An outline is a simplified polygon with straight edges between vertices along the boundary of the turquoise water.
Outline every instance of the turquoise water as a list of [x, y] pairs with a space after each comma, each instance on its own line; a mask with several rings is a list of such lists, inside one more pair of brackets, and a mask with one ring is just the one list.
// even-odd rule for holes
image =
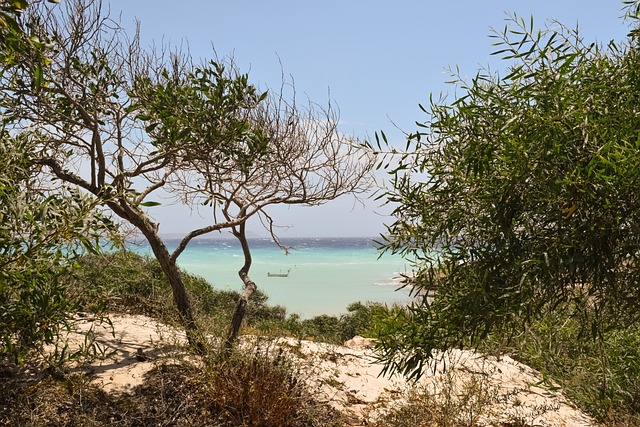
[[[283, 241], [290, 249], [288, 256], [269, 239], [254, 239], [250, 241], [253, 260], [250, 275], [260, 289], [268, 295], [270, 304], [278, 304], [287, 308], [288, 313], [296, 313], [306, 318], [322, 314], [335, 314], [344, 313], [348, 304], [355, 301], [372, 301], [390, 304], [395, 303], [405, 304], [409, 298], [406, 290], [397, 290], [399, 274], [405, 272], [410, 267], [402, 258], [385, 254], [381, 257], [369, 238], [293, 238]], [[242, 283], [237, 274], [244, 261], [239, 245], [235, 239], [195, 239], [178, 258], [178, 265], [186, 271], [205, 277], [216, 289], [242, 290]], [[288, 273], [288, 277], [269, 277], [267, 273]], [[173, 251], [178, 240], [167, 240], [168, 248]], [[144, 252], [149, 250], [143, 246], [138, 249]]]

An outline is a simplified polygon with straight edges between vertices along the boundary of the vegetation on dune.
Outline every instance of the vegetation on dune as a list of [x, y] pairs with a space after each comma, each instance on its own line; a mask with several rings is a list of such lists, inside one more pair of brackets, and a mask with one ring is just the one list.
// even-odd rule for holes
[[[0, 239], [0, 358], [9, 357], [20, 363], [32, 350], [54, 342], [76, 309], [75, 302], [68, 297], [66, 288], [59, 279], [73, 264], [74, 260], [85, 251], [97, 251], [101, 237], [115, 238], [117, 227], [107, 216], [96, 210], [94, 200], [78, 192], [73, 186], [44, 181], [37, 176], [40, 169], [35, 160], [38, 145], [32, 140], [8, 130], [21, 119], [9, 116], [10, 102], [6, 97], [0, 95], [0, 110], [3, 114], [0, 129]], [[29, 5], [25, 0], [0, 3], [1, 72], [10, 72], [17, 66], [25, 53], [31, 54], [34, 60], [29, 71], [28, 81], [36, 89], [42, 82], [36, 78], [49, 61], [45, 54], [45, 40], [28, 37], [19, 24], [20, 16]]]
[[[514, 16], [495, 37], [496, 54], [508, 61], [508, 67], [502, 75], [481, 71], [468, 82], [454, 75], [459, 96], [452, 102], [433, 100], [428, 109], [429, 119], [408, 139], [406, 151], [385, 147], [383, 141], [373, 150], [389, 150], [383, 156], [394, 187], [383, 191], [390, 202], [396, 203], [395, 220], [382, 240], [383, 249], [408, 255], [415, 260], [416, 276], [408, 283], [416, 294], [424, 296], [408, 309], [395, 311], [381, 329], [381, 353], [387, 361], [389, 371], [419, 376], [423, 362], [436, 350], [481, 343], [490, 333], [517, 334], [528, 324], [555, 311], [568, 312], [582, 325], [585, 338], [601, 339], [607, 332], [637, 323], [640, 300], [640, 206], [636, 182], [640, 173], [640, 90], [639, 34], [634, 28], [626, 43], [587, 44], [576, 31], [556, 23], [538, 31], [532, 23]], [[639, 4], [635, 2], [626, 9], [635, 29]]]
[[[0, 391], [0, 425], [235, 425], [270, 426], [336, 425], [338, 415], [315, 401], [293, 367], [266, 354], [226, 351], [215, 356], [215, 340], [208, 344], [204, 332], [196, 334], [196, 316], [219, 333], [222, 322], [229, 325], [234, 307], [241, 325], [248, 297], [254, 294], [245, 323], [284, 321], [284, 309], [268, 307], [248, 276], [251, 260], [244, 233], [246, 219], [273, 203], [316, 205], [365, 187], [369, 163], [351, 155], [357, 150], [336, 128], [337, 116], [329, 109], [317, 114], [313, 104], [303, 110], [284, 98], [284, 85], [279, 97], [260, 93], [230, 64], [212, 62], [196, 67], [189, 58], [173, 55], [170, 61], [140, 51], [136, 39], [128, 40], [104, 12], [100, 1], [65, 1], [60, 11], [41, 2], [13, 1], [0, 3], [0, 39], [1, 43], [0, 104], [3, 115], [0, 146], [0, 222], [0, 375], [5, 386]], [[128, 396], [109, 395], [92, 384], [85, 374], [73, 374], [65, 367], [71, 356], [62, 340], [62, 326], [70, 325], [79, 309], [101, 314], [123, 311], [148, 314], [185, 325], [191, 340], [206, 356], [197, 370], [185, 362], [160, 367], [149, 375], [145, 384]], [[192, 237], [229, 226], [245, 249], [244, 281], [247, 293], [215, 292], [205, 281], [179, 271], [175, 260]], [[160, 188], [177, 190], [176, 199], [206, 205], [212, 212], [212, 225], [189, 233], [174, 254], [167, 253], [149, 210], [160, 204], [148, 198]], [[105, 214], [104, 207], [140, 230], [150, 242], [156, 261], [122, 252], [101, 255], [102, 237], [115, 240], [117, 228]], [[37, 353], [45, 344], [61, 344], [53, 359], [46, 357], [50, 369], [43, 370]], [[265, 223], [272, 226], [273, 220], [263, 213]]]
[[[277, 425], [345, 425], [345, 420], [332, 410], [316, 401], [303, 387], [304, 373], [272, 352], [257, 348], [233, 351], [230, 357], [221, 357], [215, 345], [204, 359], [205, 365], [196, 367], [180, 360], [158, 367], [147, 376], [143, 384], [125, 395], [106, 394], [90, 382], [90, 377], [58, 371], [62, 376], [22, 376], [13, 368], [5, 365], [2, 375], [16, 387], [5, 387], [0, 397], [4, 410], [0, 417], [10, 423], [29, 425], [27, 420], [37, 420], [34, 425], [99, 425], [108, 421], [128, 425], [153, 425], [171, 420], [182, 425], [242, 425], [238, 417], [246, 413], [245, 425]], [[618, 332], [603, 347], [580, 336], [580, 326], [572, 319], [555, 315], [543, 318], [531, 325], [526, 333], [514, 340], [492, 334], [480, 351], [508, 351], [520, 360], [541, 371], [551, 384], [558, 381], [568, 396], [589, 412], [615, 426], [632, 425], [637, 421], [638, 371], [634, 369], [640, 332], [636, 328]], [[60, 281], [71, 291], [70, 299], [79, 310], [151, 315], [169, 323], [180, 324], [179, 316], [172, 302], [170, 287], [155, 260], [129, 252], [116, 252], [107, 254], [89, 254], [78, 259], [76, 267]], [[302, 320], [294, 316], [288, 316], [282, 307], [270, 307], [265, 295], [258, 302], [250, 305], [244, 325], [245, 332], [340, 343], [353, 335], [375, 336], [375, 318], [384, 314], [385, 308], [376, 304], [353, 303], [344, 316], [323, 316]], [[452, 384], [450, 399], [443, 404], [439, 397], [418, 389], [406, 406], [398, 408], [379, 420], [377, 425], [408, 426], [438, 422], [443, 425], [460, 426], [486, 412], [486, 406], [496, 403], [496, 395], [485, 383], [468, 384], [464, 396], [455, 393]], [[185, 274], [185, 283], [193, 298], [195, 312], [202, 324], [211, 326], [209, 332], [222, 333], [236, 301], [237, 293], [217, 290], [200, 277]], [[283, 394], [290, 398], [291, 408], [280, 405]], [[259, 405], [253, 397], [259, 396], [261, 402], [274, 402], [268, 405]], [[603, 371], [609, 380], [604, 388], [601, 380]], [[275, 407], [278, 411], [266, 413], [266, 407]], [[258, 394], [248, 393], [256, 387], [261, 390]], [[272, 424], [260, 424], [266, 419], [272, 420]], [[298, 421], [288, 424], [283, 419]]]
[[511, 16], [503, 30], [493, 33], [495, 53], [508, 63], [502, 74], [483, 70], [467, 81], [455, 70], [452, 79], [458, 96], [452, 101], [432, 98], [423, 111], [430, 117], [410, 136], [404, 149], [391, 146], [382, 132], [368, 147], [382, 158], [378, 166], [392, 175], [392, 186], [382, 190], [382, 197], [395, 204], [394, 220], [381, 240], [382, 248], [415, 259], [415, 275], [407, 282], [418, 299], [407, 308], [390, 309], [376, 324], [378, 353], [388, 373], [399, 372], [419, 379], [428, 361], [442, 350], [459, 347], [510, 352], [558, 381], [583, 407], [602, 420], [622, 414], [638, 414], [637, 380], [640, 370], [636, 362], [640, 295], [640, 208], [638, 181], [640, 174], [640, 57], [639, 2], [625, 2], [626, 18], [632, 27], [626, 42], [586, 43], [577, 31], [554, 22], [538, 30], [532, 20]]
[[[173, 308], [171, 287], [155, 259], [128, 251], [117, 251], [112, 253], [90, 254], [78, 259], [77, 266], [66, 278], [77, 302], [82, 309], [91, 312], [142, 314], [159, 318], [173, 324], [180, 324], [178, 313]], [[182, 271], [186, 288], [192, 297], [194, 310], [199, 317], [208, 319], [205, 323], [215, 322], [217, 329], [229, 322], [238, 297], [237, 291], [215, 289], [204, 278]], [[263, 321], [285, 320], [285, 308], [278, 306], [271, 307], [266, 304], [267, 296], [258, 290], [248, 308], [246, 322], [250, 325]]]
[[75, 310], [74, 302], [67, 296], [67, 289], [60, 281], [61, 275], [68, 271], [77, 257], [84, 251], [97, 251], [100, 237], [116, 230], [115, 224], [95, 210], [95, 204], [89, 199], [67, 188], [45, 189], [31, 176], [30, 155], [31, 148], [27, 142], [10, 137], [6, 132], [2, 132], [0, 143], [0, 161], [4, 166], [0, 172], [0, 354], [10, 355], [19, 361], [30, 349], [54, 342], [59, 331]]
[[[238, 297], [238, 292], [216, 290], [202, 278], [184, 272], [185, 286], [192, 296], [194, 312], [210, 339], [206, 352], [197, 367], [184, 360], [176, 360], [156, 368], [148, 374], [143, 384], [126, 394], [108, 394], [90, 382], [90, 376], [67, 371], [62, 364], [57, 367], [55, 376], [21, 374], [17, 367], [6, 364], [0, 372], [13, 385], [0, 390], [0, 422], [10, 425], [90, 426], [114, 423], [125, 426], [163, 425], [222, 426], [336, 426], [345, 424], [344, 417], [324, 403], [318, 402], [306, 385], [304, 373], [286, 358], [260, 346], [228, 352], [220, 345]], [[75, 309], [93, 313], [114, 314], [120, 313], [149, 315], [171, 324], [180, 325], [181, 319], [172, 301], [171, 288], [156, 260], [127, 251], [119, 251], [111, 253], [87, 254], [78, 259], [74, 268], [65, 272], [60, 281]], [[267, 305], [267, 297], [259, 291], [254, 294], [243, 324], [246, 331], [312, 337], [338, 342], [345, 336], [340, 328], [326, 328], [326, 317], [301, 321], [294, 316], [287, 318], [283, 307]], [[364, 329], [370, 327], [369, 306], [358, 303], [350, 316], [334, 317], [332, 324], [347, 325], [347, 330], [364, 333]]]
[[[65, 276], [65, 282], [78, 308], [92, 313], [124, 313], [148, 315], [176, 325], [180, 324], [178, 313], [172, 308], [171, 289], [156, 260], [128, 251], [117, 251], [111, 253], [89, 254], [78, 259], [76, 268]], [[340, 344], [356, 335], [371, 336], [374, 315], [383, 308], [380, 304], [355, 302], [347, 307], [347, 313], [340, 316], [321, 315], [308, 319], [302, 319], [296, 314], [288, 315], [284, 307], [268, 305], [268, 296], [258, 290], [252, 297], [243, 323], [244, 329], [260, 334], [293, 336], [299, 338]], [[229, 322], [239, 295], [238, 291], [215, 289], [205, 279], [182, 271], [186, 288], [192, 296], [194, 311], [208, 329], [219, 331]]]
[[540, 371], [546, 379], [549, 385], [555, 384], [559, 385], [568, 398], [585, 411], [607, 425], [618, 426], [638, 425], [640, 421], [640, 348], [640, 325], [634, 325], [605, 333], [598, 339], [594, 339], [584, 332], [584, 325], [569, 312], [556, 311], [531, 322], [522, 333], [514, 337], [494, 334], [478, 347], [480, 351], [493, 352], [497, 349]]
[[[386, 307], [373, 303], [352, 303], [344, 315], [302, 319], [270, 304], [250, 277], [251, 257], [245, 230], [247, 218], [258, 214], [272, 232], [273, 220], [261, 209], [276, 203], [315, 205], [367, 187], [370, 157], [358, 158], [356, 148], [337, 131], [337, 117], [332, 110], [299, 109], [294, 98], [260, 92], [231, 62], [215, 61], [196, 66], [179, 52], [169, 58], [141, 51], [137, 39], [127, 39], [111, 22], [99, 1], [68, 0], [64, 10], [50, 9], [44, 2], [16, 0], [0, 2], [0, 111], [0, 379], [0, 425], [206, 425], [287, 426], [344, 425], [345, 419], [314, 398], [298, 368], [285, 358], [260, 348], [240, 349], [230, 346], [239, 333], [267, 336], [290, 336], [339, 344], [357, 334], [376, 338], [378, 356], [387, 370], [418, 378], [428, 360], [444, 348], [471, 347], [489, 353], [508, 353], [542, 372], [549, 386], [557, 384], [585, 410], [610, 426], [640, 425], [640, 317], [640, 203], [637, 187], [640, 170], [640, 53], [640, 1], [624, 1], [632, 28], [626, 43], [586, 44], [577, 32], [556, 23], [541, 30], [516, 16], [495, 36], [497, 52], [511, 64], [502, 76], [483, 71], [468, 82], [454, 76], [460, 96], [452, 102], [430, 100], [428, 121], [408, 139], [405, 150], [389, 146], [383, 133], [368, 149], [383, 157], [379, 165], [394, 177], [382, 196], [397, 204], [394, 222], [382, 238], [381, 247], [416, 259], [416, 274], [408, 280], [417, 301], [408, 307]], [[134, 391], [120, 395], [108, 394], [91, 383], [89, 376], [69, 371], [65, 344], [41, 366], [43, 346], [58, 343], [63, 331], [80, 311], [107, 316], [114, 313], [145, 314], [186, 328], [192, 343], [198, 343], [198, 364], [185, 360], [158, 365]], [[220, 228], [230, 228], [244, 250], [243, 293], [214, 289], [203, 279], [180, 270], [176, 260], [192, 238]], [[377, 425], [475, 425], [492, 394], [481, 383], [472, 385], [443, 404], [427, 393], [416, 393], [406, 406], [391, 410]], [[210, 210], [211, 224], [187, 234], [172, 254], [166, 249], [152, 215], [159, 204], [151, 196], [163, 188], [193, 206], [200, 204]], [[124, 250], [101, 253], [105, 241], [118, 242], [118, 228], [104, 207], [139, 230], [152, 245], [153, 259]]]
[[41, 379], [13, 377], [4, 379], [6, 386], [0, 392], [0, 425], [33, 427], [40, 426], [63, 427], [84, 427], [112, 425], [127, 427], [160, 426], [225, 427], [237, 426], [258, 427], [314, 427], [346, 425], [344, 418], [329, 407], [318, 402], [294, 376], [297, 372], [284, 364], [275, 364], [263, 354], [234, 354], [224, 363], [217, 363], [196, 366], [187, 362], [161, 364], [146, 374], [144, 383], [125, 393], [107, 393], [83, 374], [69, 374], [62, 380], [51, 377]]

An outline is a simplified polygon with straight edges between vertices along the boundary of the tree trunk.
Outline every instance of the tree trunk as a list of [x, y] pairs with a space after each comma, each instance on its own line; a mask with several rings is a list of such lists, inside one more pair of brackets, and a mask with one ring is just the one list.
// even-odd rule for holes
[[172, 290], [174, 304], [178, 310], [185, 324], [185, 330], [189, 345], [200, 352], [204, 351], [204, 343], [202, 337], [198, 332], [198, 327], [193, 314], [192, 305], [184, 284], [181, 274], [176, 263], [172, 259], [164, 243], [154, 229], [145, 234], [154, 254], [169, 282]]
[[191, 302], [187, 292], [180, 272], [177, 265], [171, 256], [166, 246], [157, 233], [157, 226], [147, 217], [145, 213], [128, 204], [125, 200], [120, 203], [108, 203], [109, 207], [119, 216], [128, 221], [142, 232], [148, 242], [172, 289], [173, 301], [185, 324], [185, 330], [189, 344], [201, 351], [205, 348], [202, 339], [198, 334], [198, 328], [193, 313]]
[[234, 312], [226, 344], [227, 349], [231, 348], [236, 340], [243, 320], [246, 312], [246, 307], [250, 298], [257, 288], [257, 285], [250, 279], [248, 275], [241, 275], [244, 285], [244, 289], [239, 298], [238, 299]]
[[165, 245], [156, 235], [155, 239], [147, 238], [153, 252], [168, 280], [172, 289], [174, 303], [186, 323], [187, 330], [196, 330], [197, 326], [193, 314], [191, 303], [179, 270], [176, 263], [172, 261], [169, 253]]
[[246, 312], [246, 307], [250, 298], [257, 288], [255, 282], [251, 280], [248, 274], [252, 261], [250, 251], [245, 233], [245, 222], [239, 226], [239, 229], [233, 228], [232, 231], [235, 237], [240, 241], [243, 251], [245, 262], [243, 266], [238, 273], [243, 283], [244, 287], [243, 291], [238, 299], [230, 327], [225, 346], [227, 351], [231, 350], [236, 340], [243, 320]]
[[[196, 333], [198, 329], [193, 314], [192, 307], [179, 270], [175, 262], [157, 232], [158, 227], [138, 205], [128, 200], [126, 196], [120, 196], [114, 197], [109, 189], [105, 189], [104, 183], [95, 184], [84, 181], [72, 173], [67, 171], [52, 158], [44, 158], [37, 161], [38, 164], [47, 165], [58, 178], [66, 182], [80, 186], [95, 196], [110, 208], [115, 214], [141, 231], [150, 245], [154, 254], [169, 282], [172, 289], [174, 303], [184, 321], [186, 334], [190, 344], [199, 350], [203, 350], [203, 341]], [[104, 165], [100, 165], [98, 176], [104, 178]]]
[[172, 291], [174, 303], [185, 323], [185, 330], [189, 344], [199, 351], [204, 351], [204, 344], [201, 337], [198, 333], [198, 328], [193, 313], [191, 302], [187, 292], [180, 272], [176, 263], [172, 259], [164, 243], [160, 238], [155, 230], [155, 228], [144, 233], [153, 251], [155, 256], [167, 278], [170, 284]]

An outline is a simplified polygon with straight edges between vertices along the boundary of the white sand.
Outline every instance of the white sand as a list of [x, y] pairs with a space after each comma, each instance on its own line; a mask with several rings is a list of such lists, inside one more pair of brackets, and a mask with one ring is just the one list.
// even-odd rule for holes
[[[428, 392], [438, 401], [450, 405], [464, 395], [464, 391], [474, 387], [476, 395], [483, 396], [483, 408], [491, 408], [479, 420], [502, 420], [520, 418], [531, 425], [561, 427], [596, 426], [595, 422], [569, 402], [557, 387], [545, 386], [538, 372], [507, 357], [499, 358], [481, 355], [468, 351], [453, 351], [434, 363], [417, 385], [410, 384], [402, 377], [380, 377], [382, 366], [376, 363], [369, 340], [358, 338], [348, 341], [343, 347], [287, 338], [280, 338], [277, 343], [300, 362], [304, 372], [309, 376], [307, 381], [320, 399], [349, 415], [353, 425], [362, 425], [394, 405], [402, 404], [411, 392]], [[181, 348], [185, 341], [184, 334], [145, 316], [112, 316], [114, 335], [108, 325], [96, 325], [87, 320], [78, 322], [77, 335], [70, 335], [70, 341], [78, 343], [84, 342], [81, 334], [93, 326], [95, 348], [105, 357], [87, 367], [107, 391], [120, 392], [129, 390], [143, 381], [144, 374], [158, 363], [167, 363], [185, 354]], [[473, 413], [461, 413], [467, 420], [476, 417]]]

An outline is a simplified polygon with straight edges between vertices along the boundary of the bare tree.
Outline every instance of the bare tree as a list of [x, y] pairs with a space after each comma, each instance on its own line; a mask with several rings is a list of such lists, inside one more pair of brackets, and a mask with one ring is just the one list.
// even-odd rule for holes
[[[140, 49], [138, 35], [129, 38], [98, 1], [68, 0], [58, 11], [41, 4], [35, 5], [23, 23], [25, 30], [49, 47], [50, 64], [34, 74], [34, 59], [26, 52], [17, 65], [0, 76], [0, 90], [12, 102], [3, 115], [14, 119], [11, 131], [38, 142], [37, 162], [57, 180], [79, 187], [144, 235], [171, 285], [175, 304], [183, 318], [192, 343], [198, 342], [195, 332], [197, 327], [176, 259], [194, 237], [229, 227], [245, 249], [246, 262], [240, 272], [245, 288], [236, 312], [241, 321], [245, 305], [255, 286], [248, 276], [251, 260], [245, 233], [246, 220], [259, 214], [272, 232], [273, 222], [263, 208], [278, 203], [317, 205], [346, 193], [358, 193], [368, 185], [369, 160], [359, 158], [351, 142], [337, 131], [337, 116], [330, 110], [317, 112], [312, 107], [300, 112], [293, 100], [286, 102], [282, 90], [276, 97], [260, 92], [231, 63], [211, 62], [196, 67], [186, 54]], [[160, 193], [174, 195], [175, 201], [191, 207], [205, 202], [211, 211], [211, 224], [188, 232], [171, 254], [158, 232], [159, 224], [150, 208], [159, 204], [151, 198]], [[229, 336], [235, 337], [239, 324], [237, 320]]]
[[251, 112], [250, 121], [269, 142], [265, 149], [254, 153], [247, 164], [247, 155], [229, 156], [223, 161], [199, 161], [192, 163], [195, 170], [186, 175], [194, 180], [182, 182], [181, 188], [188, 189], [191, 196], [197, 198], [208, 197], [205, 201], [210, 203], [214, 218], [223, 218], [226, 223], [233, 224], [232, 233], [240, 241], [245, 260], [239, 274], [244, 286], [235, 311], [227, 342], [230, 346], [238, 333], [248, 300], [257, 287], [249, 275], [252, 260], [246, 234], [246, 217], [258, 215], [276, 243], [285, 250], [274, 231], [274, 221], [263, 208], [273, 204], [300, 205], [318, 205], [348, 193], [356, 194], [365, 190], [369, 183], [372, 158], [359, 156], [354, 143], [339, 132], [337, 115], [330, 107], [323, 111], [310, 103], [304, 110], [295, 105], [295, 91], [291, 85], [293, 103], [288, 103], [282, 89], [277, 95], [267, 98]]

